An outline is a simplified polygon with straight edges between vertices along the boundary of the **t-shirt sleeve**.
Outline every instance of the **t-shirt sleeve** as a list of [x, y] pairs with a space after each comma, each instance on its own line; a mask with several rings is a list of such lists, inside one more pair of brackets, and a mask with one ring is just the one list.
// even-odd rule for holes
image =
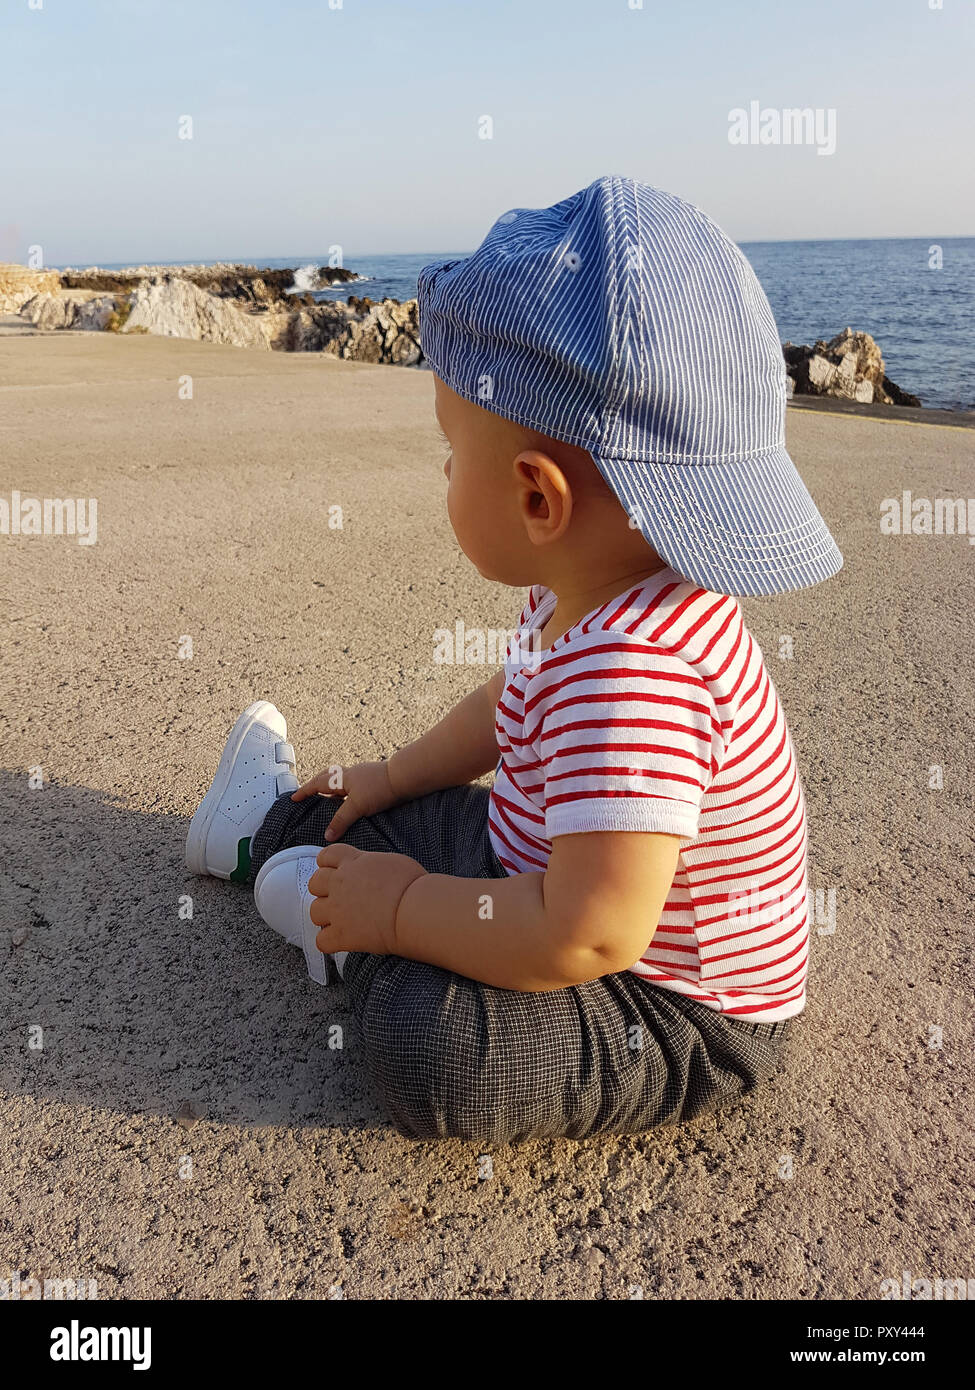
[[624, 633], [602, 630], [553, 651], [534, 674], [526, 715], [526, 728], [538, 742], [544, 782], [546, 836], [598, 831], [644, 831], [696, 838], [703, 796], [717, 768], [722, 733], [714, 703], [703, 680], [686, 662]]

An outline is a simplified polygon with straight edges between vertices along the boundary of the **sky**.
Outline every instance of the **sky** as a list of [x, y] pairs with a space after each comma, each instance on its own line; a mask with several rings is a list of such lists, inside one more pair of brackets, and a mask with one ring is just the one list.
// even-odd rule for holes
[[[704, 208], [737, 241], [914, 236], [936, 239], [975, 234], [975, 180], [972, 176], [975, 4], [966, 0], [838, 0], [666, 0], [318, 0], [0, 0], [0, 260], [25, 261], [34, 246], [48, 265], [318, 257], [338, 246], [347, 265], [359, 254], [473, 249], [503, 210], [551, 205], [604, 174], [631, 176], [673, 192]], [[745, 124], [746, 143], [730, 143], [731, 113], [755, 104], [768, 137], [785, 107], [821, 112], [818, 143], [749, 143], [759, 128]]]

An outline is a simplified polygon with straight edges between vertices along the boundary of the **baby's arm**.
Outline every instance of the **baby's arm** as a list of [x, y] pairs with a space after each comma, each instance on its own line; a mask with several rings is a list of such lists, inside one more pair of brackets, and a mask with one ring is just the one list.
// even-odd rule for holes
[[338, 840], [347, 828], [362, 816], [374, 814], [398, 803], [439, 789], [468, 783], [497, 766], [498, 750], [495, 728], [496, 705], [503, 687], [504, 673], [500, 672], [470, 694], [422, 737], [393, 754], [389, 760], [325, 770], [303, 784], [291, 797], [295, 802], [316, 794], [346, 798], [331, 820], [326, 836], [330, 842]]
[[616, 830], [555, 836], [547, 870], [502, 878], [472, 879], [429, 873], [407, 855], [363, 852], [342, 843], [323, 849], [308, 887], [315, 896], [310, 918], [320, 928], [316, 942], [323, 953], [348, 950], [397, 955], [435, 965], [500, 988], [530, 992], [555, 990], [628, 969], [641, 957], [655, 930], [676, 870], [681, 840], [675, 835]]
[[[619, 831], [557, 835], [545, 873], [522, 873], [503, 879], [477, 880], [423, 873], [408, 883], [392, 918], [396, 954], [437, 965], [497, 987], [525, 991], [549, 991], [627, 969], [641, 957], [653, 935], [676, 871], [681, 840], [675, 835]], [[490, 897], [490, 917], [484, 913], [485, 898]]]

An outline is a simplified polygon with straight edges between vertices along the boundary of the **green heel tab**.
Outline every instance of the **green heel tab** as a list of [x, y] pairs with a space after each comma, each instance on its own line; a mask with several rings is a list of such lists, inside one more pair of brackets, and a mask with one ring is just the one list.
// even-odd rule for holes
[[230, 874], [230, 881], [237, 883], [246, 883], [250, 874], [250, 838], [243, 838], [238, 843], [238, 860], [236, 869]]

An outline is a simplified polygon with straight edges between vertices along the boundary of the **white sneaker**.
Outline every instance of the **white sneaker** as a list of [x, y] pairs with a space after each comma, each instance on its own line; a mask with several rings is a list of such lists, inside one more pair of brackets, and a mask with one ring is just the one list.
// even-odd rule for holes
[[310, 979], [320, 984], [328, 984], [327, 957], [316, 947], [315, 940], [319, 929], [311, 920], [310, 909], [314, 899], [307, 886], [310, 878], [316, 869], [320, 846], [309, 845], [294, 847], [280, 851], [267, 860], [257, 874], [254, 889], [255, 901], [260, 915], [268, 925], [291, 944], [303, 950]]
[[250, 866], [250, 841], [278, 796], [298, 789], [294, 748], [287, 741], [287, 728], [285, 719], [272, 703], [260, 700], [250, 705], [237, 720], [223, 751], [214, 780], [193, 817], [188, 831], [185, 858], [189, 871], [242, 882], [247, 880]]

